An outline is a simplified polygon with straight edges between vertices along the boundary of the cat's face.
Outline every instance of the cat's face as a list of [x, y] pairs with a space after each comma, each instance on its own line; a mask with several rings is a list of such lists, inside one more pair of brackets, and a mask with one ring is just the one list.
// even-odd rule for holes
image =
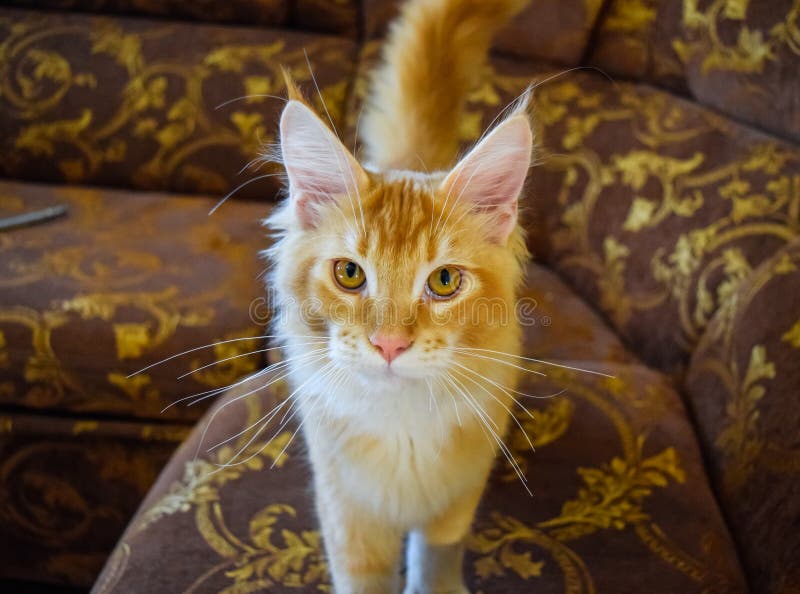
[[491, 333], [508, 331], [513, 324], [514, 291], [520, 275], [518, 253], [487, 240], [480, 225], [463, 208], [445, 204], [446, 196], [436, 192], [421, 176], [387, 180], [374, 176], [360, 194], [361, 208], [350, 209], [348, 202], [327, 205], [317, 227], [297, 232], [290, 241], [291, 248], [284, 252], [291, 263], [285, 268], [288, 278], [284, 280], [294, 303], [299, 304], [306, 333], [321, 333], [329, 338], [330, 357], [341, 365], [369, 376], [431, 377], [448, 366], [457, 348], [481, 346], [491, 340]]
[[[321, 128], [302, 110], [299, 123], [282, 121], [283, 150], [290, 181], [290, 199], [270, 221], [284, 236], [272, 254], [276, 267], [273, 279], [284, 303], [291, 301], [295, 310], [294, 334], [327, 338], [327, 355], [332, 362], [371, 382], [395, 381], [399, 378], [434, 379], [452, 365], [462, 347], [505, 348], [519, 336], [514, 319], [514, 295], [521, 276], [521, 263], [525, 254], [524, 242], [516, 223], [516, 200], [528, 166], [530, 139], [527, 124], [499, 139], [507, 157], [509, 141], [523, 145], [524, 163], [486, 163], [494, 154], [469, 162], [474, 150], [453, 172], [430, 175], [407, 172], [373, 173], [361, 168], [332, 135], [327, 137], [324, 130], [313, 129], [314, 135], [323, 135], [322, 146], [309, 146], [309, 127]], [[292, 164], [291, 137], [305, 134], [300, 163]], [[326, 146], [339, 151], [325, 164]]]

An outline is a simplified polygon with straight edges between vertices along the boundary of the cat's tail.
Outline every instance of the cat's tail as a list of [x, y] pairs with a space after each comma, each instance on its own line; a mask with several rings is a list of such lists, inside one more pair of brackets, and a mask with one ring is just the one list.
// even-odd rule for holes
[[453, 164], [459, 145], [459, 125], [466, 96], [479, 75], [487, 56], [492, 36], [527, 4], [529, 0], [410, 0], [403, 7], [399, 18], [393, 25], [384, 49], [383, 63], [374, 73], [360, 126], [367, 162], [383, 169], [438, 170]]

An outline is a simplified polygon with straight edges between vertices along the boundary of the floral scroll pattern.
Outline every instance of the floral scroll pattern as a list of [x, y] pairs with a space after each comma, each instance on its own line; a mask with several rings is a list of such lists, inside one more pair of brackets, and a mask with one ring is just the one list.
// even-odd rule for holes
[[37, 566], [39, 576], [46, 575], [50, 581], [86, 586], [92, 583], [131, 514], [177, 446], [189, 433], [186, 426], [162, 424], [154, 425], [107, 421], [60, 419], [3, 413], [0, 417], [0, 521], [1, 528], [0, 549], [6, 573], [12, 567], [20, 578], [30, 577], [24, 573], [28, 567]]
[[[181, 397], [231, 383], [261, 365], [259, 350], [261, 328], [249, 318], [249, 303], [263, 292], [255, 279], [261, 269], [256, 252], [266, 245], [257, 222], [264, 210], [256, 204], [238, 204], [209, 221], [210, 200], [171, 197], [165, 205], [162, 198], [84, 190], [56, 189], [5, 183], [0, 192], [31, 208], [62, 202], [71, 207], [67, 218], [51, 225], [46, 235], [35, 229], [23, 229], [3, 236], [0, 284], [4, 297], [0, 310], [0, 402], [36, 409], [132, 414], [137, 417], [162, 418], [161, 409]], [[218, 341], [227, 341], [133, 376], [131, 372], [184, 350]], [[196, 418], [201, 411], [176, 407], [165, 413], [172, 418]], [[202, 257], [206, 277], [198, 275], [188, 263]]]
[[[781, 306], [782, 295], [796, 295], [800, 287], [800, 245], [796, 240], [756, 269], [717, 313], [693, 356], [687, 380], [687, 392], [698, 423], [701, 438], [712, 462], [711, 469], [724, 507], [729, 516], [758, 591], [790, 591], [800, 585], [800, 572], [793, 557], [800, 544], [795, 531], [783, 528], [800, 511], [791, 496], [800, 474], [800, 456], [795, 429], [800, 421], [796, 408], [796, 396], [800, 380], [797, 364], [800, 344], [794, 339], [798, 327], [796, 306]], [[775, 527], [771, 529], [757, 519], [774, 509], [781, 511], [771, 519]], [[768, 540], [779, 554], [771, 554], [756, 544]]]
[[[261, 150], [263, 144], [272, 143], [285, 89], [280, 68], [287, 67], [300, 84], [311, 84], [311, 74], [316, 73], [321, 92], [310, 97], [321, 107], [323, 100], [335, 121], [341, 118], [353, 48], [350, 42], [333, 38], [222, 29], [173, 24], [157, 25], [105, 18], [32, 16], [3, 11], [0, 15], [0, 103], [4, 108], [0, 116], [9, 132], [0, 165], [5, 174], [74, 183], [101, 183], [151, 189], [223, 194], [237, 185], [237, 172]], [[273, 198], [278, 191], [278, 182], [264, 180], [242, 188], [242, 196]], [[180, 38], [181, 50], [171, 40]], [[249, 98], [224, 104], [245, 95]]]
[[598, 43], [593, 56], [593, 62], [615, 74], [645, 80], [692, 95], [700, 101], [742, 120], [767, 128], [778, 135], [800, 140], [800, 109], [793, 80], [800, 65], [800, 2], [796, 0], [684, 0], [677, 2], [658, 0], [612, 0], [605, 19], [599, 24]]
[[[573, 81], [555, 82], [538, 90], [538, 116], [541, 124], [542, 168], [532, 187], [533, 200], [547, 200], [548, 222], [539, 232], [547, 236], [540, 249], [551, 263], [570, 278], [587, 298], [596, 303], [630, 343], [643, 346], [646, 360], [673, 371], [683, 366], [714, 313], [761, 261], [800, 233], [800, 153], [790, 146], [741, 129], [711, 113], [671, 99], [658, 92], [624, 85], [606, 86], [596, 78], [577, 75]], [[656, 334], [639, 332], [655, 319], [677, 319], [679, 324]], [[617, 142], [610, 151], [605, 147], [608, 134]]]

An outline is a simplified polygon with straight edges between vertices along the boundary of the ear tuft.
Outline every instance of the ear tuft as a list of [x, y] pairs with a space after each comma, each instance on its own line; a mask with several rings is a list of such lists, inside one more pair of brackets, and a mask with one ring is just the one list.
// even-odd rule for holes
[[288, 68], [281, 66], [281, 71], [287, 92], [287, 98], [290, 100], [296, 100], [305, 103], [304, 96], [296, 83]]
[[517, 222], [518, 200], [530, 166], [533, 138], [530, 122], [523, 110], [515, 110], [512, 115], [497, 126], [458, 163], [443, 181], [441, 188], [451, 200], [465, 201], [480, 212], [492, 215], [488, 224], [487, 235], [495, 243], [504, 244], [515, 227]]
[[312, 110], [302, 102], [293, 99], [288, 102], [283, 111], [280, 123], [280, 137], [282, 158], [289, 182], [290, 199], [295, 203], [300, 221], [304, 229], [318, 225], [317, 215], [319, 205], [346, 194], [353, 200], [357, 199], [359, 190], [366, 181], [366, 174], [352, 155], [334, 134]]

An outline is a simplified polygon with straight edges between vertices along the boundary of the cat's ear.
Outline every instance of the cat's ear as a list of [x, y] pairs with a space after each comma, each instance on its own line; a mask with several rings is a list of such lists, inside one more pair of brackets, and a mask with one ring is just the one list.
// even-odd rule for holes
[[290, 198], [294, 202], [297, 215], [303, 228], [314, 228], [318, 223], [318, 206], [327, 201], [333, 200], [342, 195], [348, 195], [354, 200], [366, 180], [366, 173], [353, 156], [328, 127], [308, 106], [297, 100], [289, 100], [283, 111], [280, 123], [280, 144], [283, 163], [288, 177]]
[[503, 245], [515, 227], [517, 220], [517, 203], [530, 166], [533, 138], [530, 122], [525, 112], [517, 112], [497, 126], [462, 159], [447, 176], [442, 184], [442, 191], [453, 200], [466, 201], [475, 207], [477, 211], [492, 215], [489, 220], [487, 234], [490, 240]]

